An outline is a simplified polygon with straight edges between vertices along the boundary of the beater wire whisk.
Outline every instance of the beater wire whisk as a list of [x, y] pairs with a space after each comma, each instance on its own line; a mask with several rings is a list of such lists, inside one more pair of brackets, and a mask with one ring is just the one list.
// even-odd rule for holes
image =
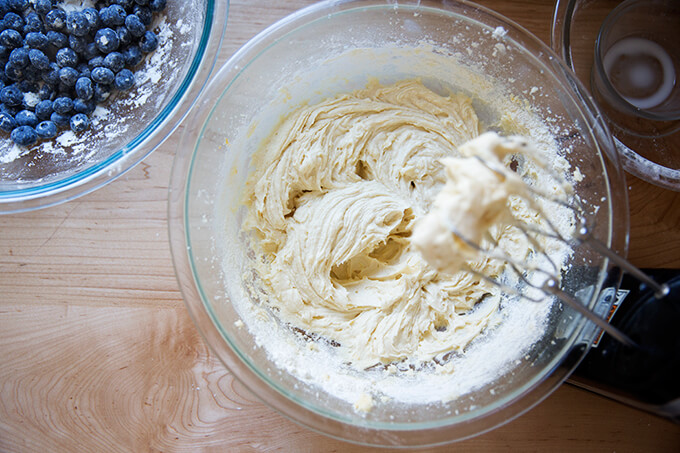
[[[627, 260], [617, 254], [594, 236], [580, 202], [573, 194], [570, 198], [561, 199], [544, 193], [527, 184], [525, 200], [533, 211], [539, 215], [543, 228], [529, 224], [513, 216], [514, 222], [510, 224], [519, 229], [532, 246], [535, 252], [543, 256], [539, 264], [535, 265], [510, 257], [488, 231], [483, 235], [490, 247], [486, 247], [465, 237], [454, 225], [448, 225], [451, 233], [485, 258], [505, 261], [519, 278], [521, 282], [529, 287], [540, 291], [540, 294], [554, 296], [594, 323], [621, 343], [628, 346], [638, 346], [631, 338], [608, 322], [573, 296], [561, 288], [559, 276], [561, 269], [545, 250], [538, 237], [542, 237], [560, 241], [571, 246], [586, 245], [653, 289], [656, 297], [660, 299], [669, 293], [668, 284], [659, 284]], [[573, 212], [576, 222], [575, 230], [565, 237], [545, 213], [537, 201], [539, 198], [564, 207]], [[537, 302], [543, 301], [544, 297], [531, 296], [517, 288], [504, 283], [467, 265], [466, 270], [499, 287], [503, 292]], [[504, 166], [499, 166], [478, 156], [469, 156], [476, 158], [489, 169], [504, 179], [510, 170]], [[572, 193], [572, 186], [548, 166], [538, 164], [563, 187], [565, 194]], [[537, 276], [544, 276], [541, 283], [537, 283]], [[547, 270], [542, 267], [551, 268]]]

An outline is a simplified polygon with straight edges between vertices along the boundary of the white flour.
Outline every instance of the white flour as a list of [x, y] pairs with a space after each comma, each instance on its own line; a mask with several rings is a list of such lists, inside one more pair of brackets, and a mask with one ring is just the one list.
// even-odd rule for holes
[[66, 12], [76, 11], [80, 11], [86, 8], [94, 8], [94, 1], [90, 0], [64, 0], [59, 6]]

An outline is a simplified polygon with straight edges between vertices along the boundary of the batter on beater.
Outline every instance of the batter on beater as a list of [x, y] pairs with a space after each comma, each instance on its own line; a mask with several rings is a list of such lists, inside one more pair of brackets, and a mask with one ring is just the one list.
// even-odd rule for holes
[[457, 148], [461, 155], [443, 158], [446, 176], [446, 183], [434, 200], [430, 211], [418, 221], [413, 232], [412, 242], [430, 264], [439, 270], [450, 273], [456, 273], [466, 268], [468, 262], [483, 259], [484, 254], [479, 247], [484, 243], [487, 234], [497, 237], [497, 231], [516, 224], [519, 213], [523, 211], [532, 215], [529, 209], [513, 209], [519, 206], [517, 197], [527, 200], [532, 196], [527, 185], [520, 176], [503, 165], [503, 159], [511, 155], [536, 156], [524, 138], [515, 136], [504, 138], [493, 132], [487, 132]]

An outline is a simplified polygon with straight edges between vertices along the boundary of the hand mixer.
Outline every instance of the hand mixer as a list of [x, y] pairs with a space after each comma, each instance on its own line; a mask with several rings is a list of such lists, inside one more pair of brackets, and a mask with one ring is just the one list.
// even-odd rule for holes
[[[547, 194], [526, 183], [491, 153], [464, 157], [474, 159], [484, 168], [495, 175], [499, 184], [513, 179], [520, 182], [512, 193], [525, 201], [542, 221], [539, 226], [525, 222], [515, 216], [506, 216], [507, 223], [522, 232], [537, 253], [544, 257], [539, 266], [510, 257], [486, 230], [483, 241], [475, 241], [466, 236], [455, 223], [447, 223], [448, 230], [466, 247], [482, 257], [505, 260], [524, 285], [537, 290], [542, 297], [534, 297], [491, 276], [482, 274], [468, 264], [467, 269], [480, 277], [497, 285], [505, 292], [539, 302], [547, 296], [555, 297], [571, 307], [610, 335], [612, 339], [597, 337], [591, 350], [573, 375], [573, 382], [577, 385], [633, 406], [680, 422], [680, 395], [676, 384], [680, 373], [680, 357], [677, 352], [680, 341], [675, 330], [680, 319], [680, 309], [677, 304], [680, 282], [678, 277], [661, 284], [617, 254], [594, 236], [592, 223], [581, 200], [573, 192], [573, 187], [559, 174], [531, 153], [523, 153], [510, 159], [515, 160], [527, 156], [545, 172], [561, 190], [558, 195]], [[626, 285], [635, 296], [619, 317], [613, 320], [620, 329], [608, 321], [604, 319], [562, 288], [560, 284], [561, 269], [542, 245], [541, 238], [548, 238], [574, 248], [584, 244], [628, 273], [624, 281], [634, 278], [643, 283], [637, 290], [631, 282]], [[567, 234], [553, 223], [545, 211], [552, 206], [570, 211], [574, 218], [574, 227]], [[520, 152], [527, 144], [519, 141]], [[626, 332], [640, 340], [635, 342]], [[543, 278], [536, 280], [536, 273]]]
[[[467, 234], [461, 230], [471, 232], [470, 225], [459, 225], [453, 219], [461, 217], [444, 212], [434, 214], [454, 238], [457, 250], [447, 250], [447, 253], [459, 253], [470, 260], [460, 260], [463, 269], [497, 286], [505, 293], [538, 302], [544, 301], [546, 296], [553, 296], [569, 306], [626, 346], [637, 346], [636, 342], [623, 332], [615, 327], [560, 287], [560, 267], [544, 248], [545, 239], [560, 241], [570, 247], [586, 245], [652, 288], [657, 298], [662, 298], [670, 292], [667, 284], [660, 284], [594, 237], [585, 209], [568, 182], [548, 165], [542, 162], [536, 153], [531, 151], [526, 141], [516, 137], [502, 138], [494, 133], [487, 133], [459, 148], [463, 156], [449, 159], [476, 159], [478, 164], [475, 179], [486, 170], [494, 175], [493, 183], [505, 188], [506, 192], [500, 191], [500, 195], [488, 202], [488, 209], [478, 210], [479, 218], [485, 221], [476, 225], [480, 231]], [[517, 228], [532, 246], [534, 253], [541, 256], [539, 265], [531, 264], [526, 260], [514, 258], [504, 250], [486, 227], [490, 219], [499, 220], [507, 226]], [[501, 159], [514, 154], [513, 160], [528, 158], [542, 170], [560, 190], [553, 194], [547, 194], [525, 182], [512, 170], [502, 163]], [[505, 261], [524, 286], [523, 290], [505, 283], [500, 278], [485, 274], [475, 269], [469, 262], [482, 258]], [[507, 200], [501, 199], [508, 193], [512, 196], [521, 196], [541, 222], [530, 224], [512, 214], [510, 209], [499, 208], [499, 202], [507, 207]], [[570, 211], [575, 221], [575, 228], [566, 234], [552, 222], [545, 209], [551, 205]], [[456, 170], [449, 170], [449, 184], [456, 184]], [[527, 287], [538, 290], [538, 296], [526, 291]], [[448, 209], [456, 209], [455, 203], [449, 203]], [[489, 177], [483, 180], [488, 183]]]

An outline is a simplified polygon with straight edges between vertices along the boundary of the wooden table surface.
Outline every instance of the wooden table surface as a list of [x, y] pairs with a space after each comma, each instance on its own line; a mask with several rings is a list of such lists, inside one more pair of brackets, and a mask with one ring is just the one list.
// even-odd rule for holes
[[[169, 175], [180, 130], [141, 164], [117, 180], [94, 193], [55, 207], [24, 214], [0, 216], [0, 451], [112, 452], [117, 451], [363, 451], [367, 449], [324, 437], [299, 426], [268, 408], [238, 383], [209, 350], [189, 318], [175, 280], [167, 236], [166, 204]], [[484, 435], [438, 451], [458, 449], [462, 451], [680, 451], [680, 426], [565, 384], [541, 404], [517, 420]], [[641, 267], [680, 267], [680, 194], [663, 190], [631, 177], [628, 181], [631, 210], [631, 260]], [[264, 27], [311, 1], [233, 0], [221, 62]], [[519, 22], [548, 43], [553, 2], [484, 0], [484, 4]]]

